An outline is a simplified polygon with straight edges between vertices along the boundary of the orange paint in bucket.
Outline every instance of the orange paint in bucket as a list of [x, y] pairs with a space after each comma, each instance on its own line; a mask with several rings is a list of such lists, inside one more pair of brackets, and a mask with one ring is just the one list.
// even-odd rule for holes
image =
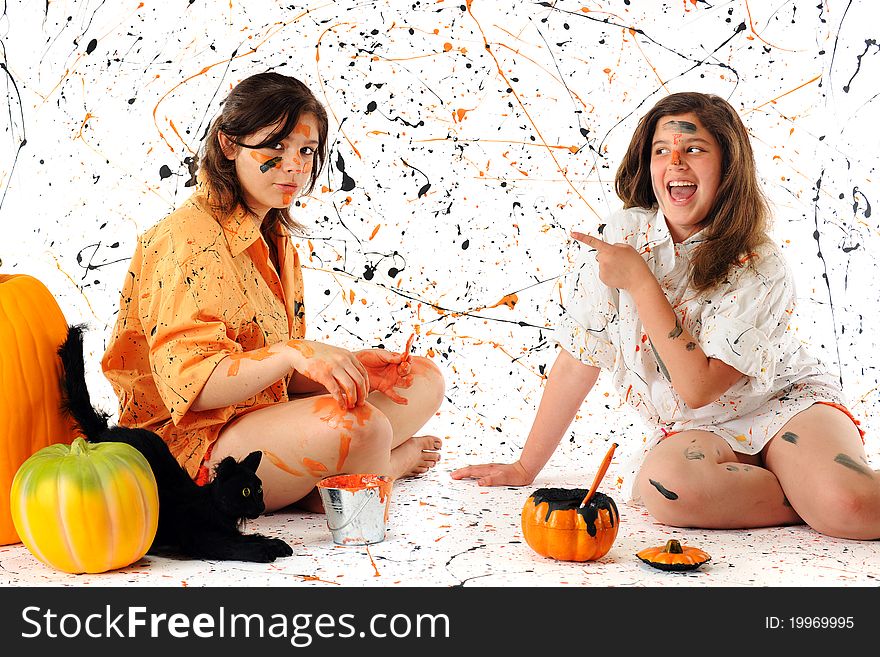
[[388, 519], [393, 480], [382, 475], [372, 474], [344, 474], [324, 478], [316, 484], [326, 513], [327, 525], [331, 532], [334, 543], [342, 545], [367, 545], [384, 540]]

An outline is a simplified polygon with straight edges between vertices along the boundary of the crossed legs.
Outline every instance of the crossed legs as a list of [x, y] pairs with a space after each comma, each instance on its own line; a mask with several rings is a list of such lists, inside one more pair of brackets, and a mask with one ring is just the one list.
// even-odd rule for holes
[[723, 439], [706, 431], [685, 431], [666, 438], [651, 451], [636, 478], [635, 490], [642, 498], [649, 512], [660, 522], [675, 526], [713, 528], [744, 528], [806, 523], [819, 532], [844, 538], [873, 539], [880, 537], [880, 475], [869, 467], [858, 431], [849, 417], [837, 408], [815, 403], [788, 421], [760, 454], [751, 456], [735, 453]]
[[316, 511], [321, 510], [320, 503], [313, 491], [318, 480], [335, 474], [360, 472], [384, 474], [395, 479], [424, 473], [439, 461], [442, 441], [434, 436], [413, 436], [438, 410], [443, 398], [444, 386], [441, 371], [428, 359], [416, 357], [410, 361], [415, 380], [409, 388], [396, 390], [409, 402], [405, 405], [397, 404], [380, 392], [371, 393], [365, 405], [344, 412], [328, 394], [301, 398], [253, 411], [230, 423], [220, 434], [207, 465], [211, 470], [225, 455], [240, 459], [256, 449], [264, 453], [257, 473], [262, 480], [266, 510], [272, 511], [302, 500], [303, 507]]

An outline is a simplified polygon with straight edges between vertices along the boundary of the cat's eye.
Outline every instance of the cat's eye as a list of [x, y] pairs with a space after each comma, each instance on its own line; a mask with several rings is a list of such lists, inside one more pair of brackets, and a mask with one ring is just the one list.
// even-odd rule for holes
[[243, 497], [249, 497], [251, 493], [251, 492], [250, 488], [246, 487], [242, 489], [242, 493]]

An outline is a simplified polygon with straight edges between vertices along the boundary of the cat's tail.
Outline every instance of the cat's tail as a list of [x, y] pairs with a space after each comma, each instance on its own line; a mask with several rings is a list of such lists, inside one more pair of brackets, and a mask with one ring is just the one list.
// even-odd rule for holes
[[85, 325], [69, 325], [68, 336], [58, 351], [64, 370], [61, 409], [72, 417], [88, 440], [98, 442], [107, 430], [109, 415], [97, 410], [92, 406], [88, 389], [86, 383], [83, 350], [83, 336]]

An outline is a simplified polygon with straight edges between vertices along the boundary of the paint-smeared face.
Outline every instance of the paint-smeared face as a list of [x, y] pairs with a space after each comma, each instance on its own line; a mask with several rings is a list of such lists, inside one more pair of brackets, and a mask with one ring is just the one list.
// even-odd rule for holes
[[702, 124], [694, 113], [663, 116], [658, 120], [652, 140], [651, 175], [654, 194], [665, 217], [674, 241], [680, 242], [699, 230], [714, 202], [721, 178], [722, 150], [715, 138]]
[[[235, 161], [236, 172], [246, 199], [252, 210], [262, 217], [272, 208], [288, 207], [307, 184], [314, 165], [315, 150], [318, 145], [318, 121], [314, 114], [306, 113], [301, 116], [291, 133], [279, 141], [264, 148], [250, 148], [246, 146], [237, 146], [221, 133], [219, 137], [223, 151], [229, 159]], [[271, 135], [275, 126], [269, 126], [238, 140], [239, 144], [260, 144]]]

